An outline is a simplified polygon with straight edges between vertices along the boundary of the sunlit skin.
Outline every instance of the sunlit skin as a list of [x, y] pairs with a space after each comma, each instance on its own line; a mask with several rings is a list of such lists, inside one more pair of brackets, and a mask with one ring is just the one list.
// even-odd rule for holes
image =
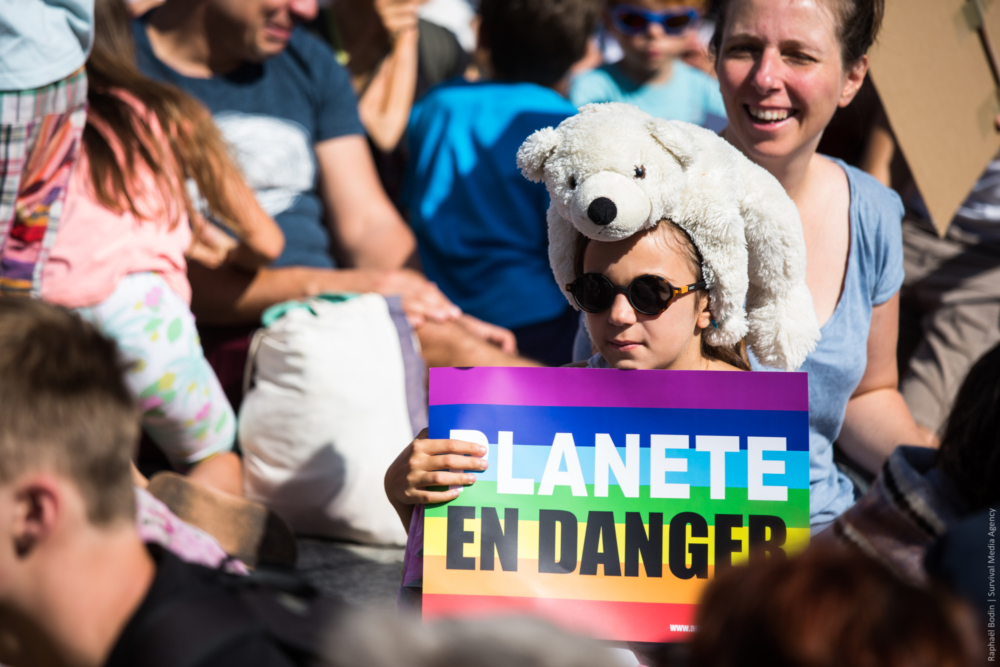
[[0, 484], [0, 662], [10, 665], [97, 667], [104, 665], [123, 628], [142, 602], [154, 578], [157, 568], [137, 531], [134, 518], [126, 514], [99, 525], [91, 523], [86, 500], [74, 481], [45, 466], [25, 472]]
[[[691, 49], [695, 30], [689, 30], [680, 35], [667, 35], [660, 24], [651, 24], [646, 32], [631, 36], [619, 32], [607, 14], [605, 22], [612, 34], [621, 46], [623, 51], [623, 59], [616, 64], [624, 73], [634, 80], [641, 83], [663, 83], [669, 80], [672, 72], [672, 61]], [[680, 7], [697, 6], [697, 2], [665, 2], [661, 0], [630, 0], [618, 4], [625, 4], [657, 12]]]
[[[586, 313], [587, 323], [594, 344], [611, 367], [624, 369], [737, 370], [724, 362], [704, 357], [701, 350], [701, 334], [712, 323], [707, 292], [697, 291], [675, 298], [668, 308], [658, 315], [645, 315], [634, 311], [624, 294], [618, 294], [610, 308], [602, 313]], [[676, 287], [697, 282], [697, 276], [689, 260], [681, 250], [672, 230], [657, 229], [615, 242], [593, 242], [588, 244], [584, 256], [584, 273], [603, 273], [615, 286], [626, 286], [637, 277], [648, 274], [660, 276]]]
[[[718, 56], [717, 72], [730, 124], [724, 132], [724, 137], [762, 166], [801, 157], [812, 158], [824, 130], [837, 108], [848, 105], [860, 88], [867, 66], [866, 57], [846, 69], [841, 62], [841, 50], [837, 38], [837, 24], [832, 8], [822, 0], [745, 0], [731, 4]], [[753, 116], [752, 111], [788, 113], [787, 119], [768, 123]]]
[[[183, 75], [205, 79], [215, 74], [233, 71], [245, 62], [259, 63], [284, 51], [290, 41], [295, 25], [315, 18], [318, 13], [317, 0], [208, 0], [192, 8], [183, 2], [168, 3], [158, 8], [151, 14], [150, 25], [154, 30], [146, 28], [155, 51], [174, 53], [170, 64]], [[185, 35], [186, 39], [179, 39], [171, 34], [172, 30], [193, 20], [204, 21], [205, 34]]]

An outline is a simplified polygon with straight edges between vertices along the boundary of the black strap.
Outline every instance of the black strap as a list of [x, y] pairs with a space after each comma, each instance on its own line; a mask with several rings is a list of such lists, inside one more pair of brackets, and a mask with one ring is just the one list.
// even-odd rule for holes
[[223, 588], [195, 595], [175, 598], [153, 613], [146, 615], [139, 628], [135, 628], [132, 654], [142, 667], [196, 667], [203, 664], [226, 647], [261, 634], [262, 629], [252, 614]]

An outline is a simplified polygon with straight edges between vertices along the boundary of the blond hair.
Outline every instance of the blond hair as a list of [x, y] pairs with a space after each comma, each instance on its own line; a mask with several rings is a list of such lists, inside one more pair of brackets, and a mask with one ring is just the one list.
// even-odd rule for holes
[[67, 310], [29, 299], [0, 298], [0, 484], [8, 483], [30, 471], [48, 469], [74, 481], [85, 501], [89, 520], [96, 525], [134, 516], [134, 493], [131, 481], [130, 460], [139, 437], [139, 415], [124, 381], [124, 369], [115, 343], [98, 333], [95, 328]]

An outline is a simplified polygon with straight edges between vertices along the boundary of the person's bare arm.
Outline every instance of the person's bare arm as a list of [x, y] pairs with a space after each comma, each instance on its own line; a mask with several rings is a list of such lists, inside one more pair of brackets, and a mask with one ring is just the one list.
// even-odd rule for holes
[[870, 131], [860, 165], [862, 169], [873, 176], [887, 187], [891, 187], [891, 167], [896, 147], [894, 137], [888, 124], [888, 120], [883, 110], [880, 109]]
[[398, 144], [406, 128], [415, 93], [417, 79], [419, 34], [418, 30], [417, 3], [412, 0], [375, 0], [375, 8], [392, 43], [391, 51], [380, 63], [376, 72], [360, 96], [358, 107], [359, 116], [369, 135], [377, 147], [384, 152], [392, 151]]
[[478, 338], [495, 346], [508, 355], [516, 355], [518, 351], [516, 338], [511, 330], [486, 322], [467, 314], [463, 314], [458, 320], [461, 326]]
[[444, 297], [434, 285], [415, 272], [407, 269], [388, 270], [370, 269], [329, 269], [305, 267], [265, 268], [251, 274], [225, 266], [210, 268], [192, 260], [188, 264], [188, 276], [192, 286], [192, 311], [201, 322], [214, 325], [254, 324], [268, 307], [285, 301], [310, 297], [325, 292], [373, 292], [389, 295], [400, 295], [411, 322], [416, 328], [428, 320], [445, 321], [460, 316], [460, 311]]
[[899, 313], [899, 296], [897, 292], [890, 300], [873, 308], [871, 324], [867, 346], [867, 366], [862, 379], [848, 403], [844, 422], [838, 440], [842, 448], [854, 461], [873, 474], [877, 473], [896, 446], [902, 444], [929, 446], [924, 433], [920, 431], [897, 388], [898, 378], [896, 359]]
[[132, 17], [137, 17], [141, 16], [150, 10], [164, 3], [164, 0], [129, 0], [127, 3], [127, 7], [129, 12]]
[[341, 254], [340, 260], [349, 267], [393, 269], [409, 265], [416, 261], [416, 243], [412, 232], [399, 215], [381, 186], [367, 143], [361, 135], [349, 135], [328, 140], [314, 146], [320, 173], [320, 190], [326, 209], [328, 223]]
[[443, 322], [427, 322], [415, 330], [421, 345], [422, 354], [428, 367], [460, 367], [483, 366], [507, 367], [526, 366], [542, 366], [542, 364], [516, 355], [498, 347], [497, 344], [481, 337], [480, 332], [469, 328], [462, 318], [453, 321]]

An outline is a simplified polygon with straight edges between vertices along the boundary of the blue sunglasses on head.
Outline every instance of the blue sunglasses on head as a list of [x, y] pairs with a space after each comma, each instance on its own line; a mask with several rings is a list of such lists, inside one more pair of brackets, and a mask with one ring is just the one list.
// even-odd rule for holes
[[616, 5], [610, 9], [610, 15], [615, 28], [625, 35], [634, 36], [647, 32], [651, 24], [655, 23], [659, 24], [667, 35], [678, 35], [699, 24], [700, 18], [698, 11], [690, 7], [680, 7], [659, 12], [650, 11], [643, 8], [629, 5]]

